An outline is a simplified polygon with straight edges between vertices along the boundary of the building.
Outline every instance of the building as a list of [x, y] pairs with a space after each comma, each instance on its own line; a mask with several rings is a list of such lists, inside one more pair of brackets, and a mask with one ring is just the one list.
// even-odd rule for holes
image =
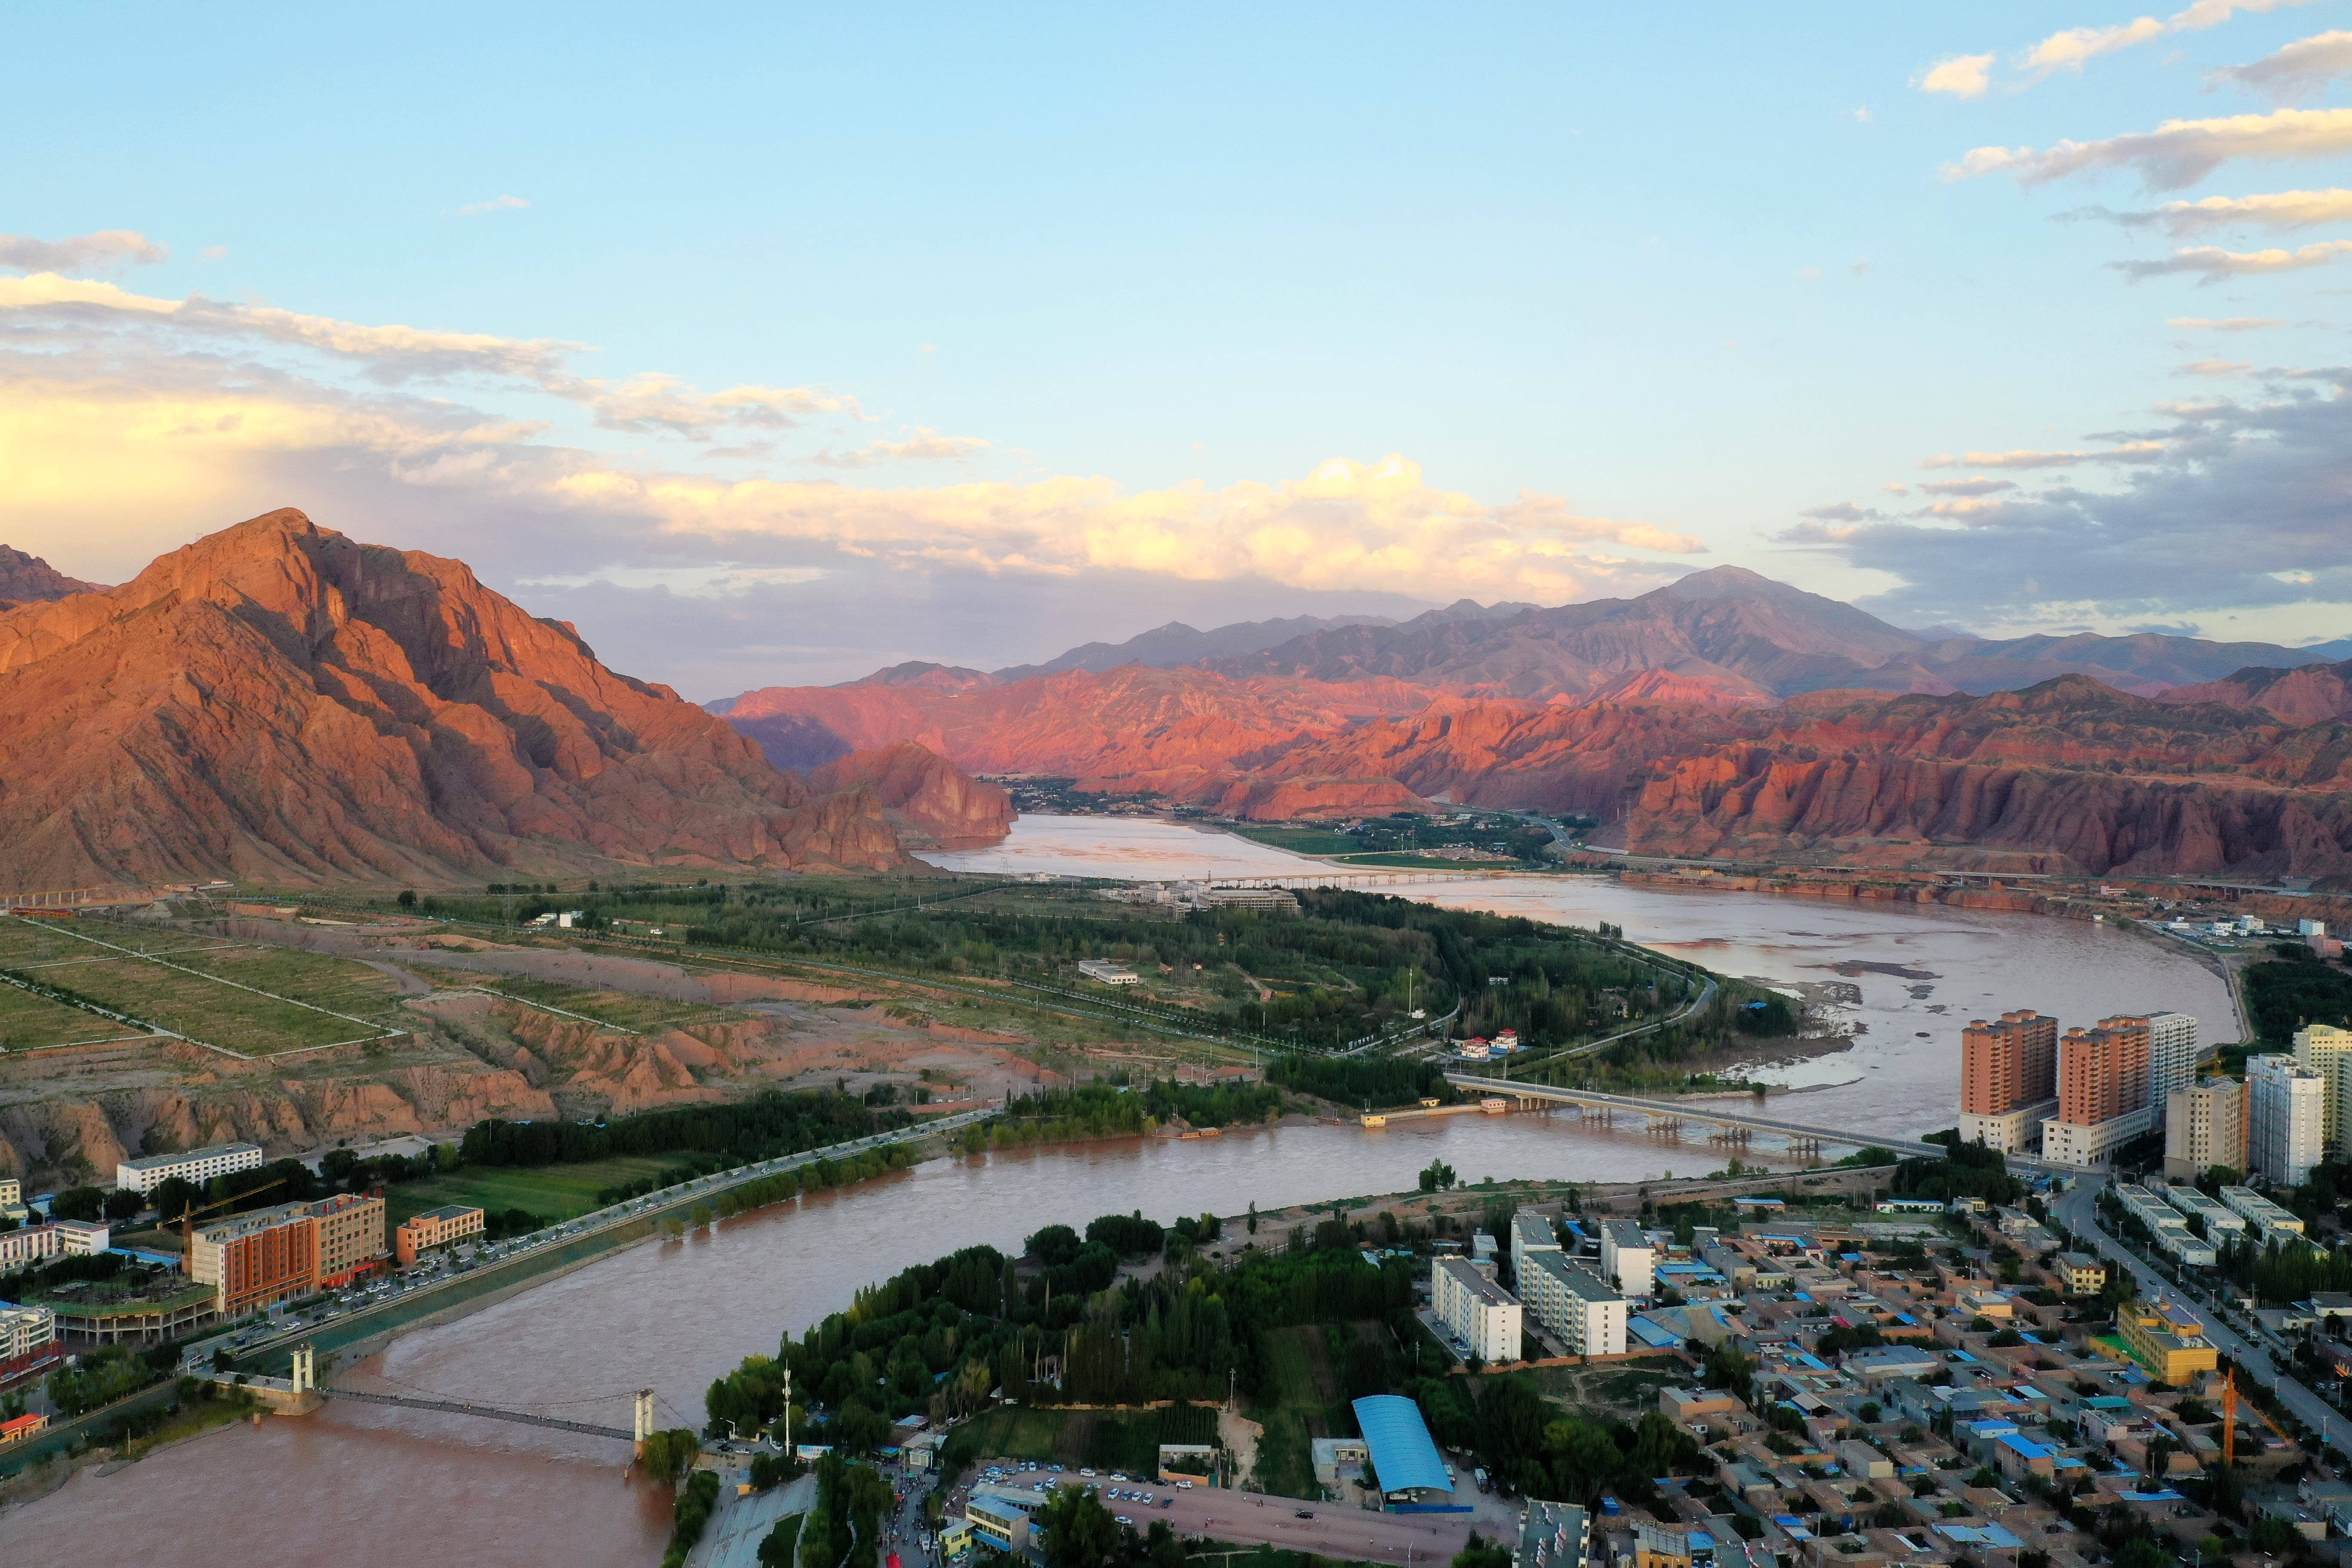
[[1078, 968], [1082, 976], [1098, 983], [1116, 986], [1138, 984], [1140, 979], [1134, 972], [1124, 965], [1114, 962], [1099, 960], [1084, 960], [1079, 962]]
[[2173, 1088], [2164, 1105], [2165, 1145], [2164, 1173], [2168, 1177], [2194, 1178], [2217, 1165], [2243, 1175], [2247, 1169], [2247, 1087], [2242, 1080], [2223, 1078]]
[[2057, 1058], [2057, 1021], [2030, 1008], [2005, 1013], [1997, 1023], [1973, 1019], [1962, 1032], [1962, 1111], [1966, 1115], [2001, 1117], [2053, 1097]]
[[2057, 1271], [2068, 1294], [2075, 1295], [2095, 1294], [2104, 1289], [2107, 1278], [2107, 1268], [2103, 1259], [2090, 1254], [2070, 1251], [2061, 1253], [2057, 1260]]
[[107, 1224], [58, 1220], [0, 1234], [0, 1272], [8, 1272], [32, 1266], [53, 1257], [95, 1256], [110, 1249], [110, 1228]]
[[0, 1217], [22, 1223], [28, 1219], [30, 1212], [23, 1204], [20, 1180], [16, 1178], [0, 1178]]
[[0, 1304], [0, 1366], [34, 1353], [56, 1340], [55, 1313], [45, 1307]]
[[2125, 1303], [2117, 1310], [2118, 1335], [2126, 1351], [2155, 1378], [2178, 1385], [2188, 1384], [2198, 1373], [2218, 1370], [2218, 1350], [2204, 1335], [2201, 1321], [2191, 1311], [2162, 1298], [2155, 1301], [2137, 1300]]
[[2305, 1224], [2301, 1218], [2251, 1188], [2241, 1186], [2224, 1186], [2219, 1190], [2221, 1200], [2229, 1209], [2243, 1217], [2257, 1242], [2266, 1241], [2273, 1235], [2303, 1237]]
[[2199, 1047], [2199, 1025], [2196, 1017], [2168, 1011], [2158, 1011], [2129, 1020], [2148, 1032], [2148, 1106], [2152, 1119], [2160, 1120], [2165, 1115], [2171, 1092], [2195, 1081]]
[[2161, 1195], [2183, 1215], [2198, 1221], [2208, 1238], [2216, 1241], [2243, 1232], [2248, 1225], [2244, 1217], [2191, 1186], [2175, 1184], [2161, 1190]]
[[1528, 1266], [1517, 1275], [1520, 1300], [1542, 1325], [1557, 1335], [1568, 1354], [1583, 1356], [1621, 1354], [1625, 1352], [1629, 1313], [1628, 1303], [1617, 1290], [1556, 1248], [1529, 1254]]
[[1636, 1520], [1634, 1568], [1713, 1568], [1716, 1562], [1716, 1542], [1711, 1533], [1692, 1526], [1663, 1524], [1646, 1518]]
[[942, 1559], [948, 1561], [960, 1559], [971, 1551], [973, 1540], [972, 1526], [968, 1519], [950, 1517], [943, 1521], [937, 1535]]
[[382, 1270], [388, 1253], [385, 1203], [381, 1191], [368, 1194], [343, 1194], [311, 1204], [310, 1209], [318, 1225], [318, 1289], [340, 1289], [360, 1276]]
[[1522, 1521], [1520, 1539], [1514, 1568], [1585, 1568], [1589, 1559], [1589, 1530], [1585, 1510], [1577, 1505], [1554, 1501], [1529, 1500]]
[[481, 1208], [464, 1205], [446, 1205], [415, 1215], [400, 1226], [395, 1234], [395, 1255], [399, 1268], [411, 1268], [423, 1252], [484, 1234], [485, 1217]]
[[2333, 1100], [2328, 1080], [2319, 1070], [2284, 1054], [2252, 1057], [2248, 1060], [2248, 1156], [2251, 1171], [2279, 1185], [2302, 1185], [2325, 1155], [2326, 1121]]
[[1601, 1272], [1603, 1278], [1613, 1281], [1627, 1298], [1647, 1298], [1654, 1289], [1654, 1250], [1638, 1224], [1633, 1221], [1613, 1219], [1602, 1222], [1601, 1228]]
[[320, 1226], [309, 1205], [297, 1203], [257, 1210], [194, 1229], [190, 1238], [187, 1270], [191, 1281], [214, 1288], [217, 1314], [231, 1319], [318, 1292]]
[[1429, 1433], [1418, 1405], [1412, 1399], [1391, 1394], [1356, 1398], [1352, 1409], [1385, 1502], [1406, 1508], [1444, 1503], [1451, 1499], [1454, 1480]]
[[2005, 1153], [2037, 1153], [2043, 1141], [2046, 1124], [2056, 1116], [2059, 1102], [2053, 1098], [1999, 1115], [1961, 1112], [1958, 1130], [1962, 1142], [1982, 1143], [1986, 1148]]
[[2342, 1153], [2347, 1126], [2352, 1126], [2352, 1119], [2345, 1115], [2348, 1094], [2352, 1096], [2352, 1030], [2327, 1025], [2310, 1025], [2297, 1031], [2294, 1037], [2294, 1062], [2317, 1073], [2326, 1081], [2324, 1141], [2328, 1154]]
[[1944, 1366], [1940, 1357], [1931, 1350], [1906, 1344], [1862, 1348], [1847, 1352], [1843, 1358], [1843, 1368], [1868, 1385], [1895, 1378], [1925, 1381]]
[[1466, 1259], [1440, 1257], [1433, 1268], [1433, 1308], [1437, 1317], [1467, 1346], [1467, 1353], [1488, 1363], [1507, 1363], [1520, 1360], [1524, 1314], [1521, 1303]]
[[1556, 1254], [1561, 1251], [1557, 1234], [1549, 1217], [1522, 1211], [1515, 1215], [1512, 1221], [1511, 1238], [1513, 1277], [1524, 1293], [1528, 1259], [1531, 1254], [1549, 1252]]
[[1021, 1497], [992, 1489], [975, 1489], [967, 1500], [965, 1519], [974, 1541], [1014, 1557], [1025, 1556], [1030, 1543], [1031, 1510], [1044, 1500]]
[[49, 1416], [38, 1414], [28, 1414], [0, 1422], [0, 1447], [28, 1440], [37, 1436], [48, 1426]]
[[147, 1194], [167, 1180], [178, 1179], [201, 1187], [212, 1178], [259, 1168], [263, 1163], [263, 1149], [250, 1143], [227, 1143], [177, 1153], [146, 1156], [117, 1163], [116, 1187]]
[[2059, 1110], [2056, 1118], [2043, 1127], [2042, 1158], [2052, 1163], [2085, 1167], [2104, 1166], [2116, 1150], [2149, 1130], [2154, 1121], [2148, 1107], [2148, 1031], [2143, 1020], [2110, 1016], [2091, 1028], [2070, 1028], [2058, 1044]]

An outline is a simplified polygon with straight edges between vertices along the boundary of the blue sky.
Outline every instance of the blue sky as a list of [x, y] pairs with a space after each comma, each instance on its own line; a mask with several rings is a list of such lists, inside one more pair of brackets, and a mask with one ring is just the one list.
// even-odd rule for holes
[[[1005, 664], [1160, 622], [1631, 593], [1729, 560], [1914, 623], [2005, 631], [2156, 626], [2300, 644], [2352, 632], [2352, 538], [2340, 415], [2351, 293], [2352, 76], [2352, 5], [2199, 3], [2150, 15], [2083, 7], [1489, 8], [1467, 19], [1426, 7], [697, 9], [408, 7], [393, 19], [307, 10], [84, 7], [15, 18], [0, 202], [0, 540], [109, 581], [201, 532], [280, 504], [363, 539], [461, 556], [533, 609], [574, 619], [614, 663], [707, 698], [751, 685], [841, 679], [904, 657]], [[2311, 201], [2168, 216], [2165, 204], [2294, 194]], [[2137, 142], [2172, 120], [2216, 124]]]

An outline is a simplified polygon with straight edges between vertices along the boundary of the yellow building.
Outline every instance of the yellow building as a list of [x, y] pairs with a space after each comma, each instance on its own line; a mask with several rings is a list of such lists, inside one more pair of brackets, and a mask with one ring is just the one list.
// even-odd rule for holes
[[2176, 1386], [2187, 1384], [2199, 1373], [2218, 1369], [2218, 1350], [2204, 1337], [2202, 1321], [2188, 1309], [2160, 1299], [2153, 1303], [2138, 1300], [2124, 1303], [2116, 1312], [2119, 1336], [2135, 1359], [2154, 1377]]
[[2324, 1099], [2323, 1139], [2327, 1153], [2336, 1154], [2343, 1148], [2347, 1103], [2352, 1103], [2352, 1030], [2326, 1025], [2311, 1025], [2294, 1035], [2294, 1057], [2297, 1065], [2317, 1071], [2328, 1083]]
[[2057, 1259], [2057, 1271], [2068, 1293], [2074, 1295], [2095, 1294], [2105, 1288], [2108, 1275], [2107, 1266], [2098, 1257], [2080, 1252], [2063, 1252]]
[[318, 1285], [325, 1289], [338, 1288], [361, 1276], [380, 1269], [388, 1252], [386, 1234], [386, 1205], [381, 1191], [341, 1194], [311, 1205], [310, 1212], [318, 1222], [319, 1244]]

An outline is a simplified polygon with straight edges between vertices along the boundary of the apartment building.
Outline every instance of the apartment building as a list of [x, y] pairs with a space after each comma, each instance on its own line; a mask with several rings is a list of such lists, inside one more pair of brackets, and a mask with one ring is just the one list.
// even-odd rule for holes
[[1524, 1291], [1528, 1261], [1530, 1255], [1546, 1252], [1557, 1253], [1561, 1250], [1557, 1233], [1549, 1216], [1524, 1212], [1514, 1215], [1511, 1230], [1511, 1260], [1514, 1278]]
[[56, 1342], [56, 1312], [46, 1307], [0, 1304], [0, 1376], [6, 1376], [10, 1365], [37, 1355]]
[[1972, 1020], [1962, 1032], [1961, 1137], [2005, 1152], [2021, 1152], [2032, 1144], [2041, 1125], [2054, 1110], [2058, 1021], [2029, 1008], [2005, 1013], [1999, 1021]]
[[382, 1193], [341, 1194], [316, 1202], [286, 1204], [237, 1215], [197, 1227], [190, 1237], [187, 1268], [191, 1280], [215, 1288], [216, 1312], [229, 1319], [343, 1285], [380, 1266], [388, 1253]]
[[2326, 1083], [2322, 1137], [2328, 1155], [2342, 1154], [2347, 1128], [2352, 1128], [2352, 1117], [2347, 1114], [2347, 1096], [2352, 1096], [2352, 1030], [2327, 1025], [2310, 1025], [2297, 1031], [2294, 1037], [2294, 1058], [2297, 1064], [2318, 1074]]
[[0, 1234], [0, 1272], [15, 1271], [57, 1257], [96, 1256], [110, 1248], [110, 1226], [101, 1223], [58, 1220]]
[[2321, 1070], [2282, 1053], [2248, 1058], [2248, 1156], [2251, 1171], [2279, 1185], [2302, 1185], [2325, 1157], [2326, 1116], [2333, 1100], [2329, 1081]]
[[1601, 1272], [1603, 1278], [1613, 1281], [1628, 1298], [1648, 1298], [1654, 1290], [1655, 1253], [1641, 1226], [1632, 1220], [1605, 1220], [1601, 1226]]
[[2172, 1088], [2165, 1101], [2165, 1174], [2168, 1177], [2192, 1178], [2217, 1165], [2242, 1174], [2247, 1171], [2247, 1085], [2241, 1079], [2219, 1079]]
[[1556, 1248], [1529, 1254], [1528, 1265], [1517, 1276], [1521, 1301], [1543, 1326], [1558, 1337], [1568, 1354], [1575, 1355], [1614, 1355], [1626, 1351], [1629, 1307], [1622, 1294]]
[[238, 1142], [210, 1146], [182, 1152], [141, 1157], [118, 1163], [115, 1185], [145, 1195], [166, 1181], [176, 1178], [200, 1186], [215, 1177], [261, 1167], [264, 1151], [255, 1144]]
[[2163, 1118], [2172, 1091], [2195, 1082], [2199, 1047], [2199, 1021], [2191, 1016], [2168, 1011], [2156, 1011], [2132, 1020], [2148, 1032], [2148, 1105], [2152, 1118]]
[[319, 1226], [319, 1289], [340, 1289], [358, 1277], [382, 1269], [387, 1256], [385, 1204], [382, 1192], [341, 1194], [308, 1205]]
[[1525, 1323], [1523, 1304], [1470, 1261], [1456, 1258], [1440, 1258], [1433, 1268], [1433, 1310], [1468, 1348], [1468, 1353], [1491, 1363], [1519, 1361]]
[[2305, 1233], [2305, 1222], [2298, 1216], [2250, 1188], [2235, 1185], [2221, 1187], [2219, 1196], [2226, 1206], [2244, 1218], [2254, 1239], [2265, 1243], [2272, 1236], [2300, 1237]]
[[2051, 1163], [2094, 1168], [2105, 1164], [2116, 1149], [2148, 1131], [2154, 1122], [2148, 1105], [2149, 1031], [2144, 1020], [2120, 1016], [2103, 1019], [2094, 1027], [2069, 1029], [2058, 1044], [2058, 1116], [2043, 1127], [2042, 1158]]

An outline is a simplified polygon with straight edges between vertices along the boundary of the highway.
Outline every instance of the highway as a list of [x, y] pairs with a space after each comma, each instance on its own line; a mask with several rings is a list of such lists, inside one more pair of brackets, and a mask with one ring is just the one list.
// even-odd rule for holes
[[2056, 1218], [2077, 1237], [2094, 1245], [2103, 1256], [2129, 1268], [2143, 1296], [2185, 1297], [2201, 1306], [2207, 1336], [2251, 1380], [2274, 1392], [2284, 1407], [2341, 1455], [2351, 1455], [2345, 1418], [2305, 1385], [2276, 1370], [2270, 1349], [2253, 1344], [2219, 1319], [2210, 1298], [2176, 1287], [2106, 1232], [2097, 1221], [2096, 1200], [2110, 1180], [2103, 1173], [2086, 1173], [2052, 1206]]

